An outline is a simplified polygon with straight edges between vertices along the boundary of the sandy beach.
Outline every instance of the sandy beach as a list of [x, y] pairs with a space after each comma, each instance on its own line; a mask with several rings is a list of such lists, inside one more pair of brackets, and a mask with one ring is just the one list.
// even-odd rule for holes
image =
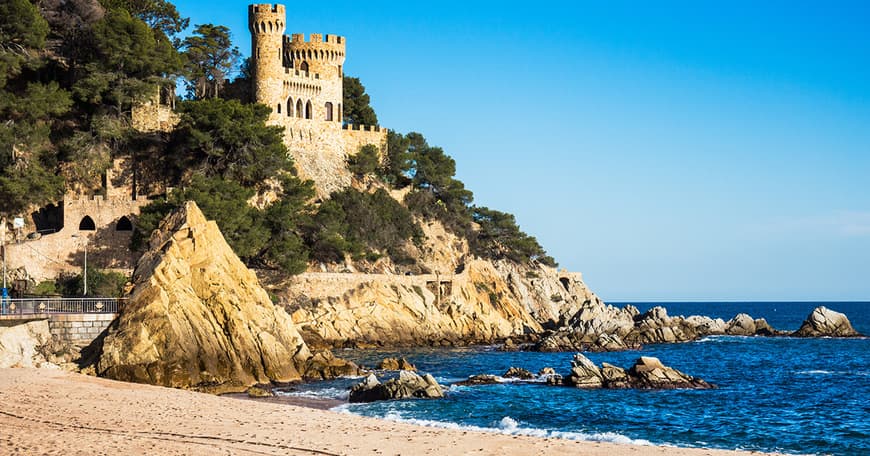
[[589, 455], [669, 455], [684, 456], [750, 454], [738, 452], [622, 445], [515, 436], [423, 427], [289, 405], [238, 399], [144, 385], [124, 383], [56, 370], [2, 369], [0, 373], [0, 453], [15, 455], [219, 455]]

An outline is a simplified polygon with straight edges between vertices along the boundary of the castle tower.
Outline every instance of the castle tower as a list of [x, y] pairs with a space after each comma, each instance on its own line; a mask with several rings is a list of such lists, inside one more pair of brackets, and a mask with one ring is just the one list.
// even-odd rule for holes
[[283, 38], [286, 25], [285, 19], [286, 15], [284, 5], [276, 4], [254, 4], [249, 6], [249, 27], [252, 37], [252, 53], [254, 85], [254, 97], [257, 102], [276, 108], [282, 96], [284, 72]]
[[343, 65], [345, 60], [346, 42], [345, 37], [312, 33], [307, 42], [304, 35], [296, 33], [289, 37], [284, 37], [285, 58], [290, 69], [314, 77], [320, 81], [321, 92], [318, 97], [318, 102], [313, 106], [314, 112], [312, 118], [331, 122], [342, 122], [342, 112], [341, 105], [343, 97]]
[[286, 25], [285, 6], [276, 4], [254, 4], [249, 6], [249, 28], [252, 35], [252, 53], [253, 91], [255, 101], [272, 108], [268, 123], [284, 127], [284, 142], [294, 159], [300, 177], [313, 180], [319, 196], [325, 197], [334, 191], [350, 185], [351, 176], [347, 168], [347, 157], [356, 154], [362, 146], [373, 144], [386, 154], [387, 131], [377, 126], [343, 125], [343, 65], [345, 61], [346, 41], [342, 36], [311, 34], [307, 40], [304, 34], [283, 35]]

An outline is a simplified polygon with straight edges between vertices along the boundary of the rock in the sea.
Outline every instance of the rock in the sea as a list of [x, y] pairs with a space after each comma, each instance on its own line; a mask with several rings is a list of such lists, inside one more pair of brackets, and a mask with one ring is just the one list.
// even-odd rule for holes
[[536, 378], [532, 372], [522, 368], [514, 367], [510, 367], [502, 376], [505, 378], [514, 378], [524, 380], [528, 380]]
[[274, 397], [275, 395], [269, 388], [261, 386], [253, 386], [248, 388], [246, 392], [249, 397], [253, 398], [257, 398]]
[[386, 358], [378, 364], [377, 369], [382, 370], [399, 370], [416, 371], [417, 369], [413, 364], [403, 357], [404, 358]]
[[564, 380], [564, 384], [580, 388], [600, 388], [603, 384], [603, 378], [600, 369], [590, 360], [581, 354], [577, 353], [574, 357], [571, 363], [572, 366], [570, 374]]
[[129, 302], [121, 308], [119, 317], [109, 329], [97, 367], [99, 375], [119, 380], [198, 390], [217, 393], [242, 392], [252, 385], [300, 380], [311, 353], [286, 312], [273, 304], [254, 273], [243, 264], [228, 245], [214, 221], [207, 221], [195, 203], [188, 202], [165, 219], [151, 237], [149, 249], [139, 261], [133, 276], [134, 290]]
[[538, 372], [538, 376], [552, 375], [556, 374], [556, 370], [551, 367], [544, 367]]
[[413, 372], [403, 370], [399, 372], [399, 376], [384, 383], [380, 382], [374, 374], [370, 374], [363, 382], [353, 387], [350, 392], [349, 401], [353, 403], [410, 398], [443, 398], [443, 389], [430, 374], [421, 376]]
[[814, 309], [806, 319], [798, 330], [791, 335], [795, 337], [855, 337], [862, 336], [852, 326], [848, 318], [844, 314], [828, 309], [824, 305]]
[[327, 350], [317, 351], [311, 358], [306, 361], [303, 376], [305, 379], [316, 380], [322, 380], [345, 376], [356, 376], [360, 374], [360, 370], [358, 366], [352, 362], [339, 358], [335, 357], [331, 351]]
[[455, 385], [466, 386], [482, 385], [497, 384], [503, 383], [496, 375], [483, 374], [474, 375], [465, 380], [455, 383]]
[[657, 358], [649, 357], [640, 357], [631, 368], [627, 370], [607, 363], [602, 363], [600, 368], [596, 366], [588, 359], [581, 354], [576, 354], [571, 363], [572, 367], [571, 373], [560, 382], [554, 381], [547, 381], [549, 385], [561, 385], [590, 389], [604, 388], [609, 389], [624, 389], [628, 388], [647, 389], [708, 389], [716, 387], [700, 379], [689, 376], [672, 368], [663, 365]]
[[632, 387], [631, 379], [625, 369], [613, 365], [608, 363], [603, 363], [600, 370], [603, 380], [603, 384], [606, 388], [613, 389], [624, 389]]
[[629, 383], [632, 388], [649, 389], [710, 389], [715, 387], [705, 381], [698, 378], [689, 376], [675, 369], [663, 365], [658, 358], [650, 357], [641, 357], [635, 363], [627, 372], [629, 379]]
[[726, 334], [741, 336], [750, 336], [755, 335], [756, 329], [755, 320], [750, 316], [744, 313], [740, 313], [730, 320], [729, 321], [726, 326]]

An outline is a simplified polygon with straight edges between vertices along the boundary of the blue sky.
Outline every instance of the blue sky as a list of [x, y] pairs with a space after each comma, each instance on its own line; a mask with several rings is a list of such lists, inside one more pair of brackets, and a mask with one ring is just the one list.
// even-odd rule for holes
[[[563, 267], [583, 272], [588, 284], [606, 300], [870, 300], [870, 26], [870, 2], [622, 2], [440, 2], [436, 4], [330, 1], [288, 5], [288, 32], [331, 33], [348, 37], [346, 73], [362, 78], [382, 125], [402, 132], [419, 131], [456, 158], [459, 178], [474, 192], [476, 203], [516, 214], [523, 229], [536, 236]], [[208, 22], [230, 26], [242, 53], [250, 54], [246, 20], [247, 2], [217, 0], [210, 2], [176, 1], [180, 11], [195, 24]]]

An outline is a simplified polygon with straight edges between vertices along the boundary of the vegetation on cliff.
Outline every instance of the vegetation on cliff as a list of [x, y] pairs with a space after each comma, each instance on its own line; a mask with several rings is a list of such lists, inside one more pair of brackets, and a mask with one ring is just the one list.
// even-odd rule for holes
[[[394, 265], [413, 265], [422, 234], [418, 221], [437, 219], [453, 233], [468, 240], [474, 255], [491, 259], [553, 263], [535, 239], [521, 231], [512, 215], [473, 206], [473, 195], [455, 175], [457, 163], [439, 147], [431, 146], [420, 133], [388, 133], [388, 155], [382, 158], [375, 147], [365, 147], [347, 163], [359, 184], [334, 193], [325, 201], [314, 200], [313, 185], [297, 178], [279, 127], [265, 125], [271, 108], [250, 103], [247, 90], [252, 78], [225, 26], [201, 23], [183, 40], [177, 37], [190, 24], [171, 3], [160, 0], [47, 0], [36, 3], [26, 0], [8, 0], [0, 7], [0, 113], [6, 121], [0, 126], [0, 214], [9, 216], [59, 201], [65, 191], [101, 193], [106, 172], [116, 157], [130, 158], [141, 175], [158, 176], [156, 188], [175, 189], [142, 209], [133, 243], [137, 249], [167, 213], [189, 199], [197, 202], [207, 217], [218, 222], [235, 252], [249, 265], [297, 273], [305, 270], [310, 262], [341, 263], [347, 259], [373, 261], [388, 256]], [[156, 96], [171, 96], [177, 79], [183, 78], [188, 97], [175, 105], [180, 121], [172, 133], [143, 133], [132, 129], [131, 114], [133, 107]], [[361, 80], [346, 76], [344, 80], [344, 122], [374, 125], [379, 122]], [[237, 79], [225, 86], [225, 79], [238, 71]]]

